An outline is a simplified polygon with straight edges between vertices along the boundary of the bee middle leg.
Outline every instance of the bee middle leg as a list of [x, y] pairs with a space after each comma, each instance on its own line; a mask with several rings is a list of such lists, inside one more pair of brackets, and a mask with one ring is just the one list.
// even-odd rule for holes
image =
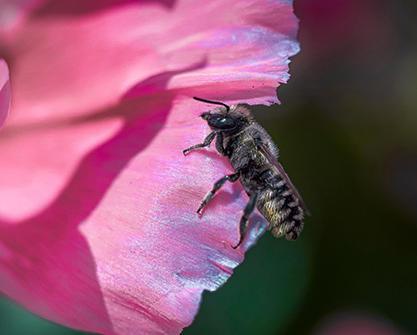
[[240, 172], [236, 172], [236, 173], [224, 176], [215, 183], [211, 191], [208, 192], [201, 203], [197, 211], [198, 214], [201, 215], [203, 210], [207, 204], [211, 201], [216, 193], [226, 182], [226, 181], [233, 182], [237, 181], [240, 176]]
[[216, 133], [217, 132], [213, 131], [205, 138], [203, 143], [197, 144], [190, 147], [184, 150], [183, 149], [183, 154], [186, 155], [190, 152], [196, 149], [203, 148], [209, 146], [214, 139], [216, 135]]
[[239, 242], [234, 246], [231, 248], [235, 249], [239, 247], [243, 241], [245, 237], [249, 218], [250, 216], [253, 212], [256, 206], [257, 199], [258, 197], [258, 193], [253, 193], [250, 197], [250, 199], [244, 209], [243, 214], [240, 221], [240, 235]]

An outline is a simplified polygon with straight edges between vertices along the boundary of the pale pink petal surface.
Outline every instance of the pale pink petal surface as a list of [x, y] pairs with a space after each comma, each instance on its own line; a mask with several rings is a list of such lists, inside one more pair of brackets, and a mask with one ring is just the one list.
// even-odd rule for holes
[[276, 86], [288, 79], [288, 58], [299, 50], [295, 38], [297, 24], [290, 1], [244, 1], [218, 0], [201, 7], [189, 0], [167, 2], [155, 1], [126, 1], [114, 6], [108, 0], [96, 10], [90, 5], [85, 11], [66, 13], [69, 3], [51, 1], [35, 10], [12, 31], [0, 35], [0, 47], [11, 61], [11, 76], [13, 84], [13, 105], [7, 125], [0, 134], [0, 290], [39, 315], [72, 327], [105, 334], [177, 334], [190, 323], [197, 311], [203, 290], [214, 290], [226, 280], [243, 257], [243, 252], [261, 231], [261, 225], [256, 225], [244, 246], [236, 251], [230, 247], [238, 240], [238, 224], [241, 211], [247, 199], [239, 185], [227, 185], [199, 220], [195, 212], [201, 199], [216, 179], [231, 171], [229, 164], [213, 152], [204, 151], [184, 157], [181, 150], [202, 140], [209, 130], [197, 115], [211, 107], [189, 99], [193, 95], [224, 100], [257, 103], [274, 102]]
[[6, 63], [3, 59], [0, 58], [0, 127], [2, 126], [5, 121], [8, 114], [10, 108], [10, 104], [11, 94], [10, 87], [9, 72], [8, 67]]

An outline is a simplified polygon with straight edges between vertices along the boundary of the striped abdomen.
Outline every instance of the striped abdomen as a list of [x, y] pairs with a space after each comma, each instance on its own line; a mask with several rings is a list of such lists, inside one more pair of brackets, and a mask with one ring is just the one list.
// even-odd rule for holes
[[269, 172], [271, 174], [266, 178], [268, 187], [260, 192], [257, 203], [257, 207], [270, 224], [269, 228], [274, 237], [280, 237], [285, 235], [286, 239], [291, 240], [297, 239], [303, 228], [304, 210], [301, 204], [301, 200], [297, 196], [292, 189], [280, 175]]

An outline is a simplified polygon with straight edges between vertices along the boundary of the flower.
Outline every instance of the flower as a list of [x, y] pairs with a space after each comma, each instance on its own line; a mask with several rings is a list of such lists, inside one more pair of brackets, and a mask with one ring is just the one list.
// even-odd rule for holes
[[16, 20], [8, 19], [0, 34], [0, 54], [10, 65], [13, 101], [10, 117], [0, 133], [0, 150], [2, 157], [0, 174], [0, 290], [36, 314], [70, 327], [103, 334], [175, 334], [191, 323], [197, 311], [203, 290], [215, 290], [229, 277], [260, 230], [254, 228], [246, 243], [236, 251], [230, 247], [238, 241], [238, 224], [241, 211], [247, 199], [239, 185], [227, 185], [211, 204], [201, 220], [195, 212], [201, 199], [216, 179], [231, 171], [229, 163], [212, 152], [204, 151], [184, 157], [181, 150], [201, 141], [209, 130], [197, 115], [211, 107], [189, 99], [194, 95], [233, 103], [239, 101], [254, 103], [274, 102], [276, 86], [288, 79], [288, 58], [299, 50], [295, 38], [297, 23], [289, 0], [216, 0], [199, 7], [191, 0], [165, 1], [44, 1], [20, 8], [17, 1], [5, 1], [15, 6]]

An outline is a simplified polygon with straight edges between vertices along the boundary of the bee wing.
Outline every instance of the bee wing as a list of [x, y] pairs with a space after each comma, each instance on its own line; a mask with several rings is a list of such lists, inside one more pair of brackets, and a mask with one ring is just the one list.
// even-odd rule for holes
[[271, 152], [268, 148], [268, 147], [263, 144], [258, 144], [258, 148], [259, 150], [273, 166], [281, 177], [282, 177], [285, 182], [287, 186], [296, 197], [298, 198], [300, 205], [306, 213], [306, 214], [310, 214], [310, 213], [305, 204], [300, 194], [294, 185], [285, 171], [283, 167], [277, 159]]

